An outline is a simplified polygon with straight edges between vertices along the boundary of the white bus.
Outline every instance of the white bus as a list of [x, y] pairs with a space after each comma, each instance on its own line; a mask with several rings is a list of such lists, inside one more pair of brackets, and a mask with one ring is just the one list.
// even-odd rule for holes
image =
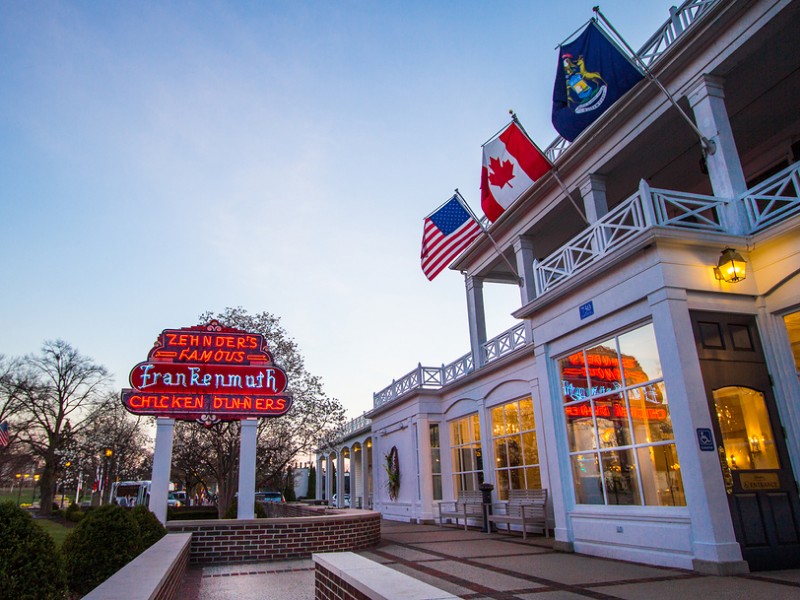
[[112, 503], [125, 507], [148, 506], [150, 497], [151, 481], [148, 480], [144, 481], [130, 481], [116, 482], [112, 483], [110, 499]]

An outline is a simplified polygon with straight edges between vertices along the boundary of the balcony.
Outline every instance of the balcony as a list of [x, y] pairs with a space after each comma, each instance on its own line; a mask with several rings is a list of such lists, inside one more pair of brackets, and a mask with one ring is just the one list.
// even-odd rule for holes
[[[464, 377], [475, 370], [473, 355], [469, 353], [442, 367], [425, 367], [420, 364], [416, 368], [377, 393], [373, 394], [373, 407], [377, 408], [410, 392], [423, 389], [435, 390], [450, 384]], [[483, 364], [490, 364], [524, 346], [532, 342], [528, 337], [523, 323], [520, 323], [483, 344], [481, 348]]]
[[[751, 235], [800, 213], [800, 163], [795, 163], [746, 192], [738, 198], [727, 199], [652, 188], [642, 181], [638, 191], [596, 222], [566, 243], [558, 250], [540, 261], [534, 261], [535, 294], [540, 297], [587, 269], [601, 259], [625, 246], [629, 240], [646, 230], [656, 226], [672, 229]], [[726, 223], [725, 215], [730, 213], [729, 207], [739, 203], [747, 216], [746, 231], [735, 231], [731, 224]]]

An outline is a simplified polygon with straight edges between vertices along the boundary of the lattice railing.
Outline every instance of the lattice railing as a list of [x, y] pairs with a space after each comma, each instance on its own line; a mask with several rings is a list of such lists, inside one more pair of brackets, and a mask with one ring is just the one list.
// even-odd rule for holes
[[344, 425], [340, 434], [340, 439], [344, 439], [358, 431], [364, 429], [371, 424], [371, 420], [362, 415], [353, 419]]
[[675, 228], [716, 231], [724, 231], [720, 214], [727, 201], [716, 197], [652, 188], [642, 181], [639, 191], [591, 226], [570, 240], [557, 251], [541, 261], [534, 261], [535, 284], [537, 296], [541, 295], [585, 269], [601, 258], [621, 247], [637, 234], [653, 225]]
[[670, 7], [670, 17], [666, 22], [642, 47], [637, 54], [642, 61], [650, 68], [674, 41], [713, 5], [721, 0], [687, 0], [679, 7]]
[[446, 385], [463, 377], [474, 370], [474, 365], [472, 353], [468, 353], [455, 361], [442, 367], [442, 375], [443, 385]]
[[487, 364], [514, 351], [528, 342], [525, 330], [524, 323], [519, 323], [514, 327], [494, 338], [484, 343], [482, 348], [484, 355], [484, 360]]
[[[415, 369], [379, 392], [373, 394], [373, 404], [376, 408], [415, 389], [436, 389], [457, 381], [475, 370], [472, 353], [468, 353], [451, 363], [437, 367], [424, 367], [420, 365]], [[520, 323], [483, 344], [482, 349], [484, 360], [487, 364], [531, 342], [527, 338], [524, 323]]]
[[747, 191], [741, 198], [744, 203], [748, 219], [750, 233], [755, 233], [800, 212], [800, 162], [794, 164]]
[[723, 207], [728, 203], [724, 200], [716, 197], [652, 188], [651, 195], [656, 225], [720, 232], [724, 230], [721, 214]]

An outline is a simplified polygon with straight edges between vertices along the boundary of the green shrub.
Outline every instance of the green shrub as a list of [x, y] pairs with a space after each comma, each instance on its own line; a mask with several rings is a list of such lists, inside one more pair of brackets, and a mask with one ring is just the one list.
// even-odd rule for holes
[[64, 558], [67, 581], [70, 591], [77, 594], [84, 595], [99, 585], [137, 556], [143, 550], [142, 539], [138, 523], [130, 511], [118, 506], [107, 505], [94, 509], [86, 515], [67, 537], [62, 547], [62, 554]]
[[78, 522], [83, 518], [84, 514], [80, 509], [79, 505], [75, 503], [71, 503], [64, 511], [64, 517], [68, 520], [72, 522]]
[[137, 506], [130, 512], [136, 520], [139, 526], [143, 546], [143, 550], [150, 547], [167, 534], [167, 530], [153, 513], [145, 506]]
[[[233, 502], [228, 507], [223, 517], [225, 519], [236, 519], [238, 511], [238, 499], [234, 498]], [[255, 518], [267, 518], [267, 514], [266, 510], [262, 504], [258, 502], [254, 503]]]
[[0, 531], [2, 535], [0, 542], [0, 598], [12, 598], [18, 600], [47, 600], [64, 598], [66, 589], [62, 562], [52, 538], [36, 524], [28, 513], [19, 508], [11, 501], [0, 503]]

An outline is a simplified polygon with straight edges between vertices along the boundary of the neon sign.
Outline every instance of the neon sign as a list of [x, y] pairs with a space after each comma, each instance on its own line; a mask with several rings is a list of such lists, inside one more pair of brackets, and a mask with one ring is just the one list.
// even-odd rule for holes
[[259, 417], [276, 417], [285, 414], [292, 405], [291, 396], [284, 394], [287, 384], [287, 374], [274, 363], [263, 336], [223, 326], [218, 321], [212, 321], [206, 325], [162, 331], [145, 361], [132, 368], [129, 378], [132, 389], [122, 389], [121, 399], [125, 409], [134, 414], [167, 417], [185, 420], [196, 420], [207, 425], [226, 420]]

